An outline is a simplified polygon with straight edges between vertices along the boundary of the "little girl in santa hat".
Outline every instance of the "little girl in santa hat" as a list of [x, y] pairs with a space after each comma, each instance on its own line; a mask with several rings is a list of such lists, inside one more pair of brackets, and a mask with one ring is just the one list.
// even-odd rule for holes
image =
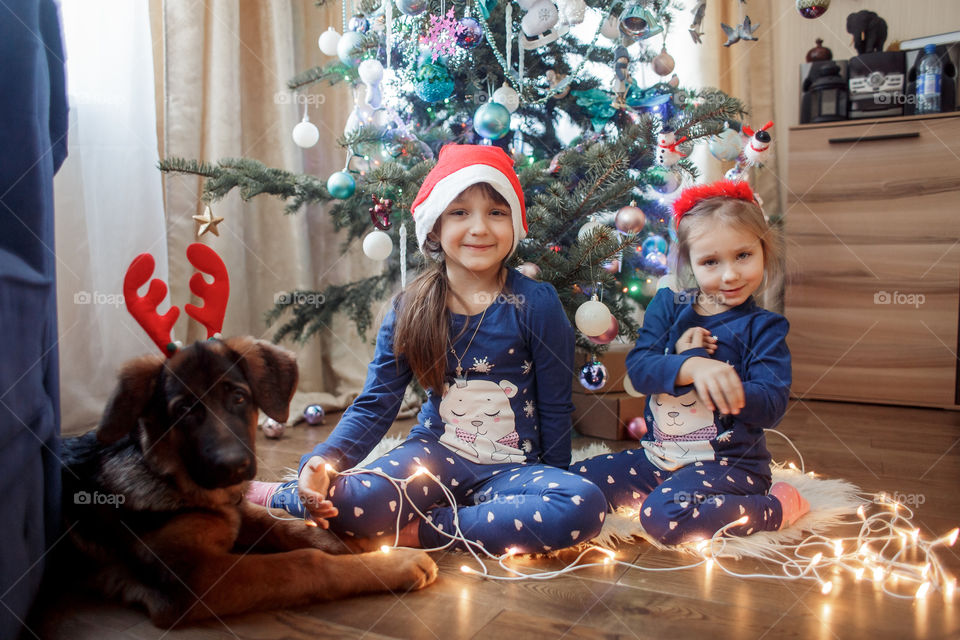
[[[567, 547], [592, 538], [601, 528], [606, 508], [604, 495], [593, 483], [566, 471], [571, 458], [571, 382], [574, 354], [574, 335], [555, 289], [505, 266], [527, 230], [523, 192], [509, 155], [495, 146], [449, 145], [442, 148], [436, 165], [427, 175], [412, 206], [418, 244], [432, 264], [396, 297], [379, 330], [376, 348], [363, 391], [345, 412], [329, 438], [303, 457], [298, 480], [282, 486], [254, 482], [248, 498], [309, 517], [365, 549], [393, 543], [399, 525], [399, 546], [434, 548], [446, 545], [457, 523], [465, 536], [492, 552], [542, 552]], [[352, 475], [337, 473], [354, 467], [376, 446], [395, 420], [408, 385], [415, 377], [429, 395], [407, 440], [365, 467], [377, 473]], [[446, 486], [456, 502], [456, 512], [436, 482], [426, 474], [415, 475], [421, 466]], [[378, 473], [408, 479], [402, 498], [395, 485]]]

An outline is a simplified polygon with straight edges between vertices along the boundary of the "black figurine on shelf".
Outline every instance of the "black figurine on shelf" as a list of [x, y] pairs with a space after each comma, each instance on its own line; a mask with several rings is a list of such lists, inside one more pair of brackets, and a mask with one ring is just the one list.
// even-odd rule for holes
[[808, 51], [806, 55], [806, 62], [818, 62], [832, 60], [833, 56], [832, 52], [829, 48], [823, 47], [823, 38], [816, 38], [816, 46]]
[[881, 52], [888, 33], [887, 22], [874, 12], [866, 10], [862, 10], [848, 15], [845, 29], [853, 36], [853, 44], [858, 54]]

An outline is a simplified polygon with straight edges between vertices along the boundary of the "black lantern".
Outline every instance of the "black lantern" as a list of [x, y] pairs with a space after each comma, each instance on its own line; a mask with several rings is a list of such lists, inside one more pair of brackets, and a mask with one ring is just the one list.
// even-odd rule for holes
[[809, 73], [803, 84], [803, 94], [801, 106], [801, 123], [814, 123], [844, 120], [848, 119], [848, 93], [847, 82], [842, 76], [840, 66], [834, 61], [814, 62]]

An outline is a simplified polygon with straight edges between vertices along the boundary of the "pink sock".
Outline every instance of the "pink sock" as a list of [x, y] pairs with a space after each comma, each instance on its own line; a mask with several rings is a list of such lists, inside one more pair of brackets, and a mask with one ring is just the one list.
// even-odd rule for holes
[[781, 503], [782, 511], [782, 518], [780, 529], [786, 528], [790, 526], [811, 509], [808, 501], [802, 497], [798, 490], [793, 486], [785, 482], [777, 482], [769, 489], [769, 494], [773, 496]]
[[268, 507], [270, 506], [273, 495], [279, 487], [281, 483], [275, 482], [269, 482], [251, 481], [245, 496], [247, 500], [255, 504]]

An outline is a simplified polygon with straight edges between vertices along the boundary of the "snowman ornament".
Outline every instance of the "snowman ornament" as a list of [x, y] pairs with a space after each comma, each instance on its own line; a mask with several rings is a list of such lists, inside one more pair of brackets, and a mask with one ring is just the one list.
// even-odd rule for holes
[[673, 129], [665, 129], [658, 135], [655, 159], [656, 164], [666, 167], [673, 167], [685, 154], [679, 151], [678, 146], [682, 143], [687, 140], [686, 135], [677, 140]]

